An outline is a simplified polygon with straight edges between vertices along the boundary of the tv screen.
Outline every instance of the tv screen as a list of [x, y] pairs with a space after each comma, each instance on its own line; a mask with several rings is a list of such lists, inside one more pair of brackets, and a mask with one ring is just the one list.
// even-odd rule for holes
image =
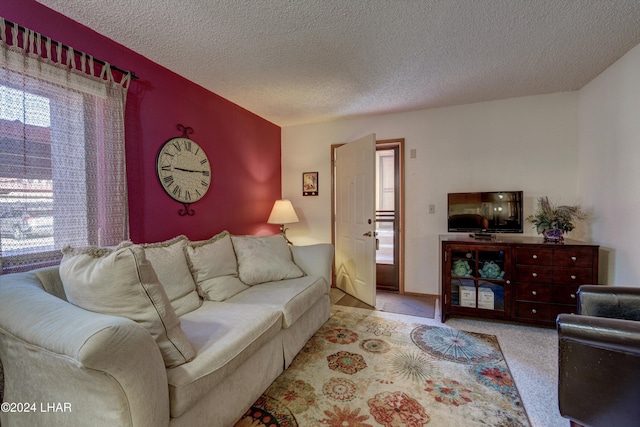
[[482, 192], [448, 193], [448, 232], [499, 233], [523, 233], [523, 191], [505, 191], [501, 192]]

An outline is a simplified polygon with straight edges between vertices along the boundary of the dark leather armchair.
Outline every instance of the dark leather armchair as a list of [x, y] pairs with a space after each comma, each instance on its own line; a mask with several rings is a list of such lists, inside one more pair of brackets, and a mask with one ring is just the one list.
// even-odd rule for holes
[[559, 380], [558, 393], [560, 414], [574, 423], [588, 427], [636, 427], [640, 426], [640, 288], [629, 287], [585, 285], [580, 287], [578, 294], [578, 314], [561, 314], [556, 318], [559, 342]]

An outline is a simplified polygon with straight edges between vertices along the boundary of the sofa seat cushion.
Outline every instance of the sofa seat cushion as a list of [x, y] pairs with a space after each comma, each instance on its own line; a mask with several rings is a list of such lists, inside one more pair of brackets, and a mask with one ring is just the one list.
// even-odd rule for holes
[[254, 286], [242, 292], [227, 300], [227, 302], [237, 304], [255, 304], [281, 310], [284, 316], [283, 321], [283, 327], [288, 328], [302, 315], [308, 310], [329, 291], [329, 287], [323, 278], [316, 276], [304, 276], [299, 278], [263, 283], [258, 286]]
[[268, 341], [274, 339], [281, 329], [282, 312], [267, 306], [241, 306], [224, 302], [205, 301], [198, 309], [186, 314], [180, 318], [182, 328], [196, 352], [196, 357], [191, 361], [175, 368], [167, 370], [170, 404], [170, 413], [172, 417], [178, 417], [183, 414], [204, 396], [217, 386], [222, 380], [237, 369], [253, 354]]

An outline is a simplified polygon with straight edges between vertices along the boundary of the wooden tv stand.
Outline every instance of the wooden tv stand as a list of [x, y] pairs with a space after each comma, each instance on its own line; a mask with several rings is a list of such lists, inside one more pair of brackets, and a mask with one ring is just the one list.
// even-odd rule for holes
[[576, 312], [576, 291], [581, 284], [598, 284], [598, 246], [568, 239], [562, 244], [544, 243], [542, 238], [500, 235], [490, 240], [454, 235], [441, 235], [440, 239], [442, 248], [442, 284], [441, 307], [442, 323], [451, 315], [473, 316], [549, 325], [553, 325], [558, 314]]

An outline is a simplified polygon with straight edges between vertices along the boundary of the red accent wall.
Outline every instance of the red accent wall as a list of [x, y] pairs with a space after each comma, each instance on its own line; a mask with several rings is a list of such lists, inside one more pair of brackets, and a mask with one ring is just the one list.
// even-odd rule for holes
[[[111, 40], [33, 0], [3, 0], [0, 4], [0, 16], [43, 34], [122, 68], [134, 71], [139, 79], [132, 82], [128, 93], [126, 113], [126, 145], [131, 238], [136, 243], [161, 241], [183, 233], [192, 239], [205, 239], [225, 229], [235, 234], [274, 234], [279, 228], [265, 223], [275, 200], [281, 198], [281, 128]], [[193, 128], [195, 132], [190, 137], [206, 150], [212, 165], [211, 187], [203, 199], [192, 205], [196, 215], [182, 217], [177, 214], [182, 205], [170, 198], [160, 186], [155, 171], [155, 158], [160, 146], [167, 140], [181, 134], [175, 127], [179, 123]], [[172, 46], [174, 50], [188, 47]]]

